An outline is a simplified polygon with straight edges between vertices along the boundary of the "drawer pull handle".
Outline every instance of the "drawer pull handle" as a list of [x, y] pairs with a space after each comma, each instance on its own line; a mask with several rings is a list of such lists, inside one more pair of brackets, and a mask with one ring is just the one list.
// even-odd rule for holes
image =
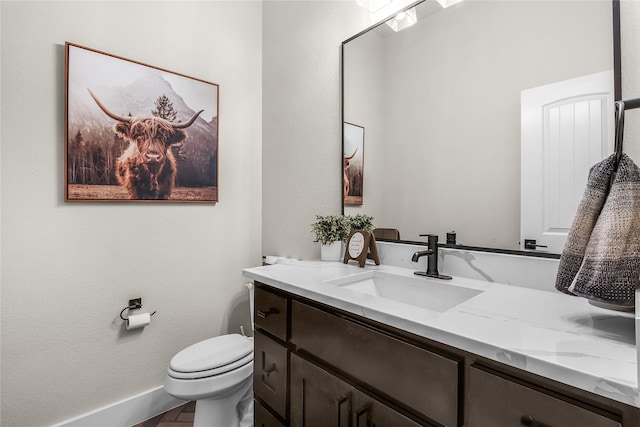
[[277, 373], [277, 367], [275, 363], [265, 370], [266, 369], [263, 369], [261, 370], [262, 374], [267, 377], [272, 373]]
[[368, 405], [365, 405], [360, 408], [354, 412], [355, 419], [355, 423], [356, 427], [368, 427], [370, 426], [369, 422], [368, 411], [369, 410]]
[[258, 310], [256, 310], [256, 315], [261, 318], [264, 319], [270, 314], [278, 314], [279, 312], [279, 310], [275, 308], [272, 307], [266, 311]]
[[522, 416], [521, 420], [521, 424], [528, 427], [552, 427], [545, 424], [543, 424], [535, 420], [533, 417], [525, 415], [526, 416]]
[[[335, 400], [336, 406], [337, 420], [338, 422], [337, 427], [345, 427], [349, 426], [349, 418], [351, 410], [351, 392], [348, 392]], [[342, 408], [345, 403], [348, 403], [347, 407], [345, 411], [342, 410]], [[343, 417], [344, 419], [346, 415], [346, 421], [343, 422]]]

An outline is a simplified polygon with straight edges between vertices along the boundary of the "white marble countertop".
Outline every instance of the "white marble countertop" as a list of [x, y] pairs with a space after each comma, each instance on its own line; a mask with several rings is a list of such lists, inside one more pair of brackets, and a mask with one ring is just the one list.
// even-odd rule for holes
[[[244, 269], [243, 276], [266, 284], [415, 334], [609, 398], [640, 408], [640, 394], [638, 387], [636, 338], [633, 313], [620, 313], [595, 307], [586, 300], [556, 292], [551, 292], [455, 277], [456, 285], [482, 290], [480, 294], [442, 313], [437, 312], [350, 290], [325, 282], [341, 277], [364, 272], [356, 264], [317, 261], [290, 261], [285, 263]], [[379, 270], [414, 278], [413, 270], [385, 265], [375, 266], [366, 265], [365, 270]]]

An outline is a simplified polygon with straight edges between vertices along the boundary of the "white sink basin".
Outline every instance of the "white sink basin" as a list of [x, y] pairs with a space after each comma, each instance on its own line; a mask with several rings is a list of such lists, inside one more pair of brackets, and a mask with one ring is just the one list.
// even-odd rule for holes
[[379, 271], [368, 271], [361, 273], [327, 281], [331, 284], [356, 291], [439, 312], [444, 312], [483, 292], [484, 291], [458, 286], [449, 281], [416, 276], [412, 277], [403, 276]]

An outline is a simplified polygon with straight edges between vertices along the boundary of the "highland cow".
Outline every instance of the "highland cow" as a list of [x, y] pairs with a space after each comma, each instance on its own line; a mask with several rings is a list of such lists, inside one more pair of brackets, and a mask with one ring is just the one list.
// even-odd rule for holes
[[344, 196], [345, 197], [349, 196], [350, 190], [350, 174], [349, 170], [351, 162], [357, 151], [357, 147], [351, 156], [344, 156], [343, 169]]
[[115, 132], [124, 139], [129, 141], [129, 146], [117, 160], [116, 165], [116, 173], [118, 181], [127, 191], [130, 199], [169, 199], [174, 186], [177, 169], [176, 161], [171, 150], [171, 146], [185, 140], [187, 136], [185, 129], [193, 124], [197, 118], [204, 110], [200, 110], [188, 122], [174, 123], [158, 117], [131, 117], [117, 115], [109, 111], [89, 89], [90, 95], [105, 114], [118, 122], [114, 126]]

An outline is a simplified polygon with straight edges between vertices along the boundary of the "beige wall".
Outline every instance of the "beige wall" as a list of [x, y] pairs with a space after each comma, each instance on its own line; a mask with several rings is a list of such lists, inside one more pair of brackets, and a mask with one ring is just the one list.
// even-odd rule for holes
[[[262, 6], [260, 2], [1, 2], [2, 111], [1, 164], [2, 240], [1, 245], [2, 425], [19, 427], [49, 425], [161, 386], [169, 359], [179, 350], [202, 339], [239, 328], [241, 321], [248, 325], [248, 303], [241, 268], [260, 263], [261, 241], [261, 68]], [[220, 201], [217, 205], [64, 203], [63, 198], [64, 45], [66, 40], [220, 84]], [[118, 315], [130, 298], [140, 296], [149, 310], [158, 310], [149, 327], [133, 332], [124, 331]]]
[[310, 259], [319, 257], [320, 249], [311, 232], [311, 223], [315, 221], [315, 215], [339, 214], [341, 210], [342, 165], [341, 158], [340, 76], [340, 42], [369, 26], [371, 15], [351, 1], [266, 1], [263, 7], [263, 198], [263, 254], [289, 256]]

